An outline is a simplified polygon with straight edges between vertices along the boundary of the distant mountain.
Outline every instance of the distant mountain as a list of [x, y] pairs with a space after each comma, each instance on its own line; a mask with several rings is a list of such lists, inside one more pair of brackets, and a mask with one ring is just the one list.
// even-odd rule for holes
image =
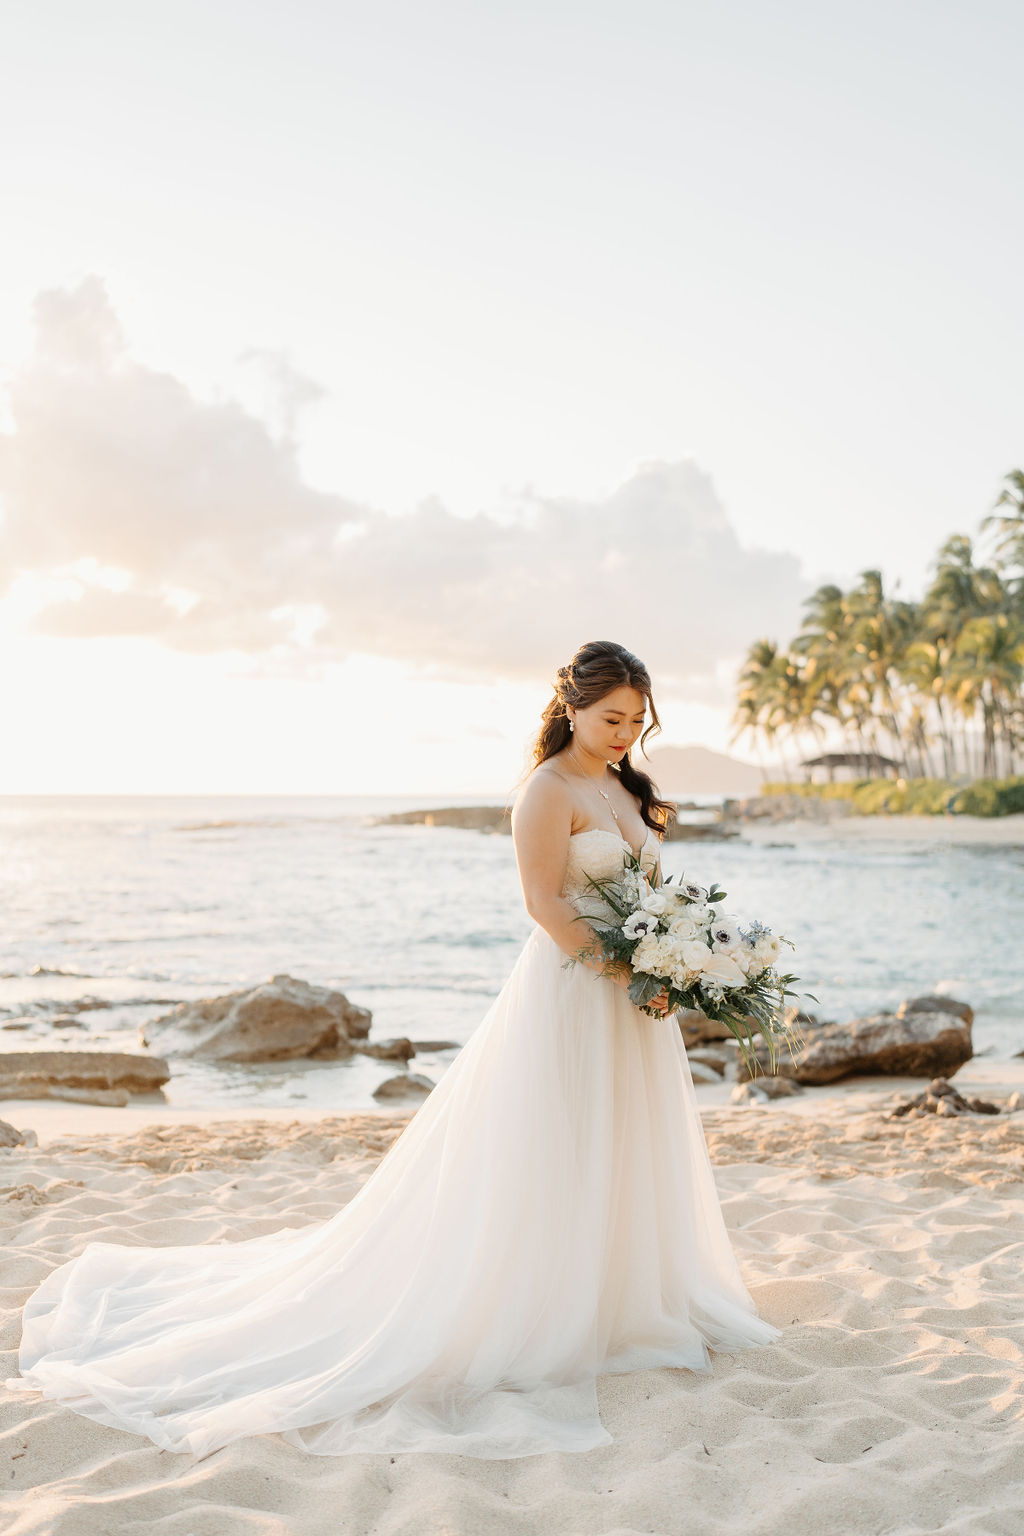
[[769, 764], [763, 774], [760, 767], [699, 745], [651, 747], [648, 767], [642, 755], [635, 756], [636, 765], [650, 772], [661, 793], [667, 797], [681, 799], [691, 795], [707, 795], [740, 796], [759, 793], [763, 778], [782, 778], [781, 770]]

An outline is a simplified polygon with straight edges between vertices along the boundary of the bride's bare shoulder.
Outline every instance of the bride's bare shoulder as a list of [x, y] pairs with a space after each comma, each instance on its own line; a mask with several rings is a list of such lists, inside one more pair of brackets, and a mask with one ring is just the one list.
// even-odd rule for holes
[[514, 834], [518, 831], [554, 831], [564, 826], [567, 833], [572, 828], [573, 798], [569, 782], [561, 770], [552, 762], [545, 762], [532, 769], [517, 795], [512, 812], [512, 829]]

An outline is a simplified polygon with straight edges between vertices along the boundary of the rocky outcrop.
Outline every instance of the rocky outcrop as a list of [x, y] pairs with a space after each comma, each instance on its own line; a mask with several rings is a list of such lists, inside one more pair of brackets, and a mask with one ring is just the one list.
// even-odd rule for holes
[[696, 1058], [691, 1056], [689, 1062], [691, 1077], [695, 1084], [721, 1083], [722, 1079], [721, 1075], [711, 1066]]
[[365, 1042], [358, 1047], [361, 1053], [380, 1059], [408, 1061], [416, 1054], [416, 1047], [408, 1038], [400, 1037], [373, 1043]]
[[41, 1050], [0, 1053], [0, 1098], [72, 1097], [68, 1090], [115, 1090], [127, 1093], [152, 1093], [168, 1081], [171, 1075], [167, 1062], [160, 1057], [129, 1053], [82, 1050]]
[[850, 800], [843, 798], [826, 799], [820, 796], [781, 793], [724, 799], [722, 806], [722, 820], [727, 825], [733, 822], [767, 821], [771, 823], [795, 820], [826, 822], [846, 817], [854, 813]]
[[929, 995], [901, 1001], [895, 1015], [899, 1018], [903, 1018], [912, 1013], [947, 1013], [962, 1020], [969, 1027], [973, 1024], [974, 1014], [969, 1004], [950, 997]]
[[782, 1075], [768, 1075], [752, 1081], [749, 1080], [738, 1084], [733, 1090], [730, 1099], [733, 1104], [751, 1104], [766, 1103], [775, 1099], [787, 1097], [804, 1092], [803, 1087], [793, 1079]]
[[932, 1080], [923, 1092], [896, 1105], [887, 1118], [894, 1119], [909, 1115], [916, 1117], [934, 1113], [945, 1118], [971, 1112], [985, 1114], [996, 1114], [1000, 1112], [998, 1105], [979, 1097], [962, 1095], [945, 1077]]
[[712, 1070], [717, 1078], [722, 1079], [732, 1063], [732, 1053], [727, 1044], [723, 1043], [719, 1045], [707, 1045], [693, 1048], [687, 1050], [688, 1059], [692, 1067], [695, 1062]]
[[183, 1003], [141, 1028], [142, 1041], [169, 1056], [186, 1056], [215, 1061], [256, 1062], [312, 1057], [338, 1058], [351, 1055], [357, 1042], [369, 1034], [371, 1012], [350, 1003], [343, 993], [281, 974], [260, 985], [218, 997]]
[[[503, 806], [458, 806], [395, 813], [374, 819], [373, 825], [421, 825], [431, 827], [446, 827], [479, 831], [489, 833], [511, 833], [511, 809]], [[728, 825], [716, 817], [712, 820], [698, 822], [672, 821], [666, 835], [666, 841], [716, 841], [739, 836], [739, 828]]]
[[488, 832], [511, 833], [510, 809], [503, 806], [456, 806], [396, 813], [374, 819], [374, 825], [422, 825], [430, 827], [448, 827]]
[[[776, 1072], [804, 1084], [826, 1084], [851, 1075], [877, 1074], [947, 1078], [973, 1055], [970, 1023], [948, 1006], [940, 1011], [926, 1012], [908, 1008], [903, 1014], [882, 1013], [841, 1023], [804, 1022], [801, 1026], [805, 1044], [793, 1055], [783, 1041], [779, 1045]], [[768, 1048], [756, 1034], [752, 1050], [763, 1072], [770, 1073]], [[737, 1059], [736, 1076], [741, 1082], [751, 1078], [742, 1055]]]
[[412, 1073], [402, 1073], [384, 1080], [372, 1093], [375, 1098], [384, 1100], [407, 1099], [421, 1099], [426, 1097], [435, 1085], [433, 1081], [423, 1075]]
[[688, 1049], [711, 1042], [726, 1042], [735, 1041], [736, 1037], [726, 1024], [709, 1018], [698, 1010], [688, 1010], [684, 1009], [677, 1012], [676, 1019], [683, 1037], [684, 1044]]

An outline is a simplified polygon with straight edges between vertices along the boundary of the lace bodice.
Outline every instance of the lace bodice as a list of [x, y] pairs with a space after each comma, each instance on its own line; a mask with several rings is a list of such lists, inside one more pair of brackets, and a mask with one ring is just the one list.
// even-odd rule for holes
[[[611, 881], [622, 873], [625, 854], [631, 850], [630, 845], [617, 834], [602, 828], [590, 828], [570, 835], [566, 871], [562, 892], [582, 914], [598, 917], [611, 916], [609, 910], [598, 894], [587, 886], [588, 877]], [[653, 875], [658, 862], [659, 844], [656, 833], [650, 827], [640, 853], [642, 866], [649, 876]]]

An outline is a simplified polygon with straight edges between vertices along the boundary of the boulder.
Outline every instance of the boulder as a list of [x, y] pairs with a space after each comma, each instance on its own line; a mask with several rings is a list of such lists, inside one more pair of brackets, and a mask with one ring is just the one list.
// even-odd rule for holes
[[774, 1099], [792, 1096], [803, 1092], [803, 1087], [792, 1078], [772, 1074], [759, 1076], [754, 1080], [748, 1080], [739, 1084], [734, 1088], [730, 1097], [732, 1103], [748, 1103], [767, 1102]]
[[990, 1101], [973, 1096], [963, 1096], [946, 1078], [938, 1078], [931, 1081], [926, 1089], [914, 1097], [901, 1101], [890, 1112], [886, 1118], [894, 1119], [909, 1115], [917, 1117], [923, 1114], [935, 1114], [941, 1117], [957, 1116], [969, 1112], [985, 1114], [999, 1114], [999, 1107]]
[[48, 1097], [54, 1087], [82, 1089], [121, 1089], [133, 1093], [152, 1093], [168, 1081], [171, 1074], [166, 1060], [156, 1056], [108, 1051], [38, 1049], [0, 1053], [0, 1099]]
[[733, 1032], [725, 1023], [708, 1018], [701, 1011], [681, 1009], [676, 1014], [677, 1021], [687, 1048], [711, 1041], [730, 1041], [735, 1039]]
[[217, 1061], [258, 1062], [318, 1056], [334, 1058], [352, 1055], [354, 1039], [364, 1040], [370, 1031], [371, 1013], [349, 1002], [343, 993], [281, 974], [254, 987], [209, 999], [185, 1002], [140, 1028], [142, 1043], [154, 1046], [168, 1056], [185, 1056]]
[[719, 1083], [722, 1079], [721, 1074], [712, 1067], [691, 1056], [689, 1059], [691, 1076], [694, 1083]]
[[708, 1045], [701, 1047], [695, 1047], [686, 1051], [691, 1067], [696, 1062], [713, 1070], [719, 1078], [723, 1077], [732, 1060], [732, 1054], [724, 1045], [717, 1047]]
[[25, 1136], [12, 1125], [6, 1121], [0, 1120], [0, 1147], [7, 1148], [25, 1144], [26, 1140]]
[[[805, 1084], [826, 1084], [850, 1075], [871, 1074], [944, 1077], [954, 1073], [973, 1055], [970, 1024], [949, 1011], [924, 1012], [910, 1011], [903, 1018], [891, 1013], [873, 1015], [841, 1023], [826, 1023], [804, 1028], [805, 1045], [792, 1056], [783, 1043], [778, 1055], [777, 1072]], [[762, 1039], [756, 1035], [752, 1051], [764, 1070], [768, 1069], [768, 1050]], [[750, 1078], [743, 1056], [737, 1058], [736, 1077], [741, 1082]]]
[[378, 1099], [425, 1098], [435, 1085], [433, 1081], [423, 1075], [412, 1073], [403, 1073], [384, 1080], [373, 1092], [373, 1096]]
[[416, 1048], [408, 1038], [401, 1037], [373, 1043], [366, 1042], [357, 1047], [360, 1053], [380, 1059], [407, 1060], [416, 1055]]
[[458, 1050], [462, 1048], [459, 1042], [444, 1040], [417, 1040], [414, 1045], [418, 1053], [436, 1053], [451, 1050]]
[[965, 1002], [943, 996], [923, 996], [915, 998], [902, 1000], [896, 1012], [896, 1017], [903, 1018], [912, 1013], [948, 1013], [963, 1020], [966, 1025], [971, 1026], [974, 1018], [973, 1009]]

